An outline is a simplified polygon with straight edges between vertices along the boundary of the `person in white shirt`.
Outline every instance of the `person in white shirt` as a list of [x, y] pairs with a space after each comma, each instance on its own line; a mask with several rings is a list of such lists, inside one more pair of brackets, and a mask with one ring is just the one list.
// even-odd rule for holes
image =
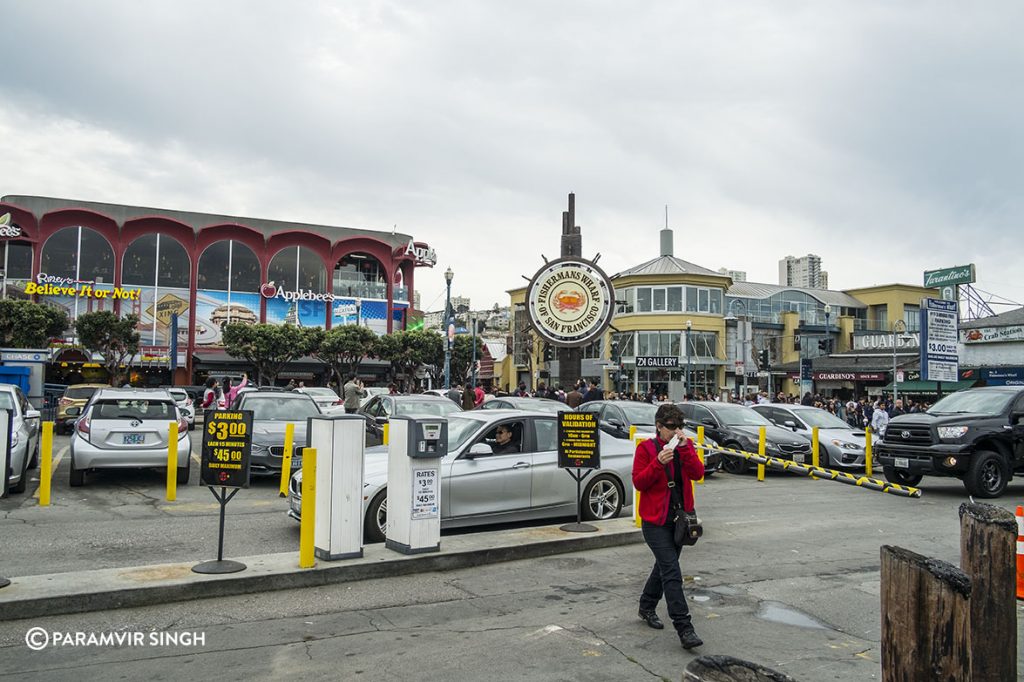
[[889, 415], [884, 408], [879, 402], [875, 402], [871, 423], [872, 431], [876, 433], [880, 436], [884, 436], [885, 431], [887, 427], [889, 419]]

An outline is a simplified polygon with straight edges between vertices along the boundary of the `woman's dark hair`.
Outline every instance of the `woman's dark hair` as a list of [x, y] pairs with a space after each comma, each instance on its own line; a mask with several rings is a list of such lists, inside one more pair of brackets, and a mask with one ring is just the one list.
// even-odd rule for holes
[[226, 389], [230, 389], [232, 385], [231, 379], [228, 377], [224, 377], [221, 382], [222, 387]]
[[216, 384], [216, 379], [212, 377], [209, 377], [206, 382], [206, 388], [213, 388]]
[[676, 424], [681, 426], [683, 422], [683, 415], [680, 409], [675, 404], [662, 404], [657, 410], [655, 416], [655, 422], [662, 425], [669, 423]]

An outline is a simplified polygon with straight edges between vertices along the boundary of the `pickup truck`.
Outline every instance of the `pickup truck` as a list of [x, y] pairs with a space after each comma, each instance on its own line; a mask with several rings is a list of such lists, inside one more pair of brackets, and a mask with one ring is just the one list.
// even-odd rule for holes
[[883, 437], [877, 444], [875, 452], [887, 480], [897, 484], [915, 486], [927, 475], [960, 478], [969, 494], [979, 498], [995, 498], [1002, 495], [1014, 473], [1024, 474], [1024, 386], [974, 388], [958, 392], [939, 400], [927, 412], [901, 415], [890, 419]]

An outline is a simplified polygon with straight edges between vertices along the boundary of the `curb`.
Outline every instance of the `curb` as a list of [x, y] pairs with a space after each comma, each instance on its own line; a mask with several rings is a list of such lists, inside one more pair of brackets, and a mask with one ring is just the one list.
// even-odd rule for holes
[[552, 526], [442, 537], [440, 552], [411, 555], [398, 554], [379, 544], [364, 547], [364, 557], [331, 562], [321, 560], [311, 569], [298, 569], [298, 551], [234, 558], [248, 566], [243, 572], [224, 575], [202, 575], [191, 572], [191, 567], [199, 562], [166, 564], [18, 577], [11, 578], [11, 585], [0, 590], [0, 621], [144, 606], [277, 590], [284, 590], [426, 572], [452, 570], [502, 562], [638, 543], [642, 541], [641, 532], [628, 517], [593, 523], [599, 531], [590, 533], [569, 533]]

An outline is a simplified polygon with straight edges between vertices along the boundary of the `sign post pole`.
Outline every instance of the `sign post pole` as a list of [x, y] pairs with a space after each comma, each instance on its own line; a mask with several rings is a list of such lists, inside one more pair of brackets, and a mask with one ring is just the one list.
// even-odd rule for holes
[[[201, 574], [222, 574], [238, 572], [245, 569], [246, 565], [238, 561], [224, 560], [223, 553], [226, 505], [240, 489], [249, 487], [250, 460], [252, 437], [252, 411], [206, 410], [204, 424], [204, 434], [200, 472], [200, 481], [207, 486], [220, 505], [219, 524], [218, 553], [216, 560], [203, 562], [192, 567], [193, 572]], [[229, 494], [228, 488], [234, 488]]]
[[600, 468], [600, 432], [596, 414], [583, 412], [558, 412], [558, 467], [564, 469], [577, 482], [577, 523], [562, 525], [560, 529], [567, 532], [595, 532], [599, 528], [582, 522], [582, 513], [584, 501], [582, 495], [582, 481], [595, 469]]

